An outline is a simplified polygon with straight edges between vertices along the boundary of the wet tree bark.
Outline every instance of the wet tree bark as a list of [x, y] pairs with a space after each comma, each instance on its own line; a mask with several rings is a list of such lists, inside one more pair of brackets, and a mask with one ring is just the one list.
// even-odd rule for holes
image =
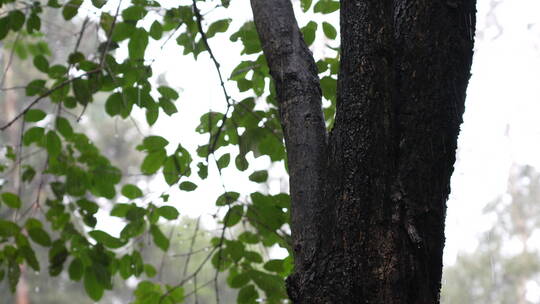
[[277, 91], [288, 156], [292, 205], [291, 229], [294, 246], [295, 271], [287, 280], [288, 293], [294, 303], [438, 303], [441, 278], [445, 212], [458, 135], [464, 109], [465, 92], [470, 74], [475, 23], [475, 1], [391, 0], [341, 0], [341, 67], [338, 83], [338, 98], [335, 126], [327, 136], [324, 126], [318, 77], [313, 58], [304, 42], [295, 19], [290, 0], [251, 0], [254, 19]]

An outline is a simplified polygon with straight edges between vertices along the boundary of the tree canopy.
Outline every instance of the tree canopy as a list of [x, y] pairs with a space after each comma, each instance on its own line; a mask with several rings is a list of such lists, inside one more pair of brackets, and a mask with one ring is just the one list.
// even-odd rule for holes
[[[157, 201], [148, 199], [133, 177], [161, 179], [170, 186], [185, 191], [197, 191], [198, 182], [227, 168], [249, 172], [249, 182], [266, 183], [273, 173], [255, 168], [250, 162], [264, 155], [276, 166], [287, 167], [275, 91], [253, 21], [241, 23], [226, 17], [230, 11], [246, 4], [239, 1], [220, 0], [204, 1], [155, 1], [151, 0], [109, 1], [104, 0], [36, 1], [0, 0], [0, 40], [5, 48], [0, 86], [5, 93], [2, 102], [15, 108], [15, 112], [2, 114], [2, 156], [0, 160], [0, 277], [15, 292], [23, 267], [38, 271], [47, 271], [53, 277], [66, 272], [71, 280], [80, 282], [92, 300], [99, 301], [113, 287], [114, 278], [138, 278], [133, 303], [182, 303], [186, 296], [184, 285], [197, 276], [200, 267], [178, 276], [176, 283], [165, 283], [156, 278], [156, 265], [144, 259], [141, 251], [144, 246], [155, 246], [167, 253], [171, 243], [163, 225], [178, 218], [182, 210], [165, 191]], [[293, 270], [289, 226], [290, 199], [288, 193], [270, 193], [264, 189], [250, 193], [228, 191], [224, 181], [223, 194], [215, 199], [220, 226], [210, 242], [211, 248], [201, 263], [210, 262], [216, 270], [216, 287], [218, 273], [226, 272], [228, 286], [238, 290], [237, 303], [253, 303], [262, 298], [268, 303], [279, 303], [287, 299], [283, 280]], [[139, 164], [125, 164], [137, 168], [137, 174], [129, 174], [110, 157], [109, 148], [92, 139], [91, 132], [79, 123], [90, 111], [102, 111], [113, 119], [131, 120], [135, 112], [142, 113], [149, 127], [165, 116], [173, 116], [180, 111], [190, 111], [190, 104], [197, 100], [182, 100], [181, 83], [168, 84], [156, 75], [152, 65], [162, 49], [175, 44], [178, 54], [211, 60], [217, 74], [222, 92], [220, 110], [212, 109], [200, 117], [200, 123], [194, 131], [205, 136], [207, 141], [194, 149], [158, 134], [146, 135], [135, 147], [143, 155]], [[326, 18], [340, 8], [336, 0], [302, 0], [295, 4], [298, 12], [318, 15], [301, 26], [307, 45], [318, 44], [317, 64], [322, 92], [326, 126], [331, 127], [334, 119], [339, 50], [334, 42], [338, 35], [334, 17]], [[97, 213], [108, 208], [110, 217], [120, 218], [124, 226], [116, 233], [95, 228], [103, 217]], [[7, 78], [16, 56], [20, 59], [34, 79], [27, 83]], [[218, 51], [225, 47], [238, 51], [240, 60], [232, 70], [225, 70]], [[290, 256], [283, 259], [268, 259], [260, 250], [276, 246], [286, 249]], [[58, 32], [71, 33], [70, 49], [59, 51], [53, 43], [67, 42], [53, 39]], [[228, 36], [227, 46], [214, 46], [213, 40]], [[36, 247], [48, 251], [46, 259], [38, 259]], [[13, 101], [8, 94], [11, 90], [24, 93]]]

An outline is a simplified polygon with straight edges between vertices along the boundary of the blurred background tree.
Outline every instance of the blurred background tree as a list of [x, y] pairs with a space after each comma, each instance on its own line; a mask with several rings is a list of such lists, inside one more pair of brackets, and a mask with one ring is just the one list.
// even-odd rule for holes
[[540, 255], [537, 247], [540, 228], [540, 173], [532, 166], [515, 164], [512, 168], [509, 176], [507, 193], [487, 205], [484, 210], [485, 214], [493, 218], [492, 226], [480, 237], [477, 248], [473, 253], [459, 254], [455, 265], [445, 268], [443, 278], [442, 303], [448, 304], [459, 303], [498, 304], [535, 304], [540, 300], [538, 296], [540, 277]]

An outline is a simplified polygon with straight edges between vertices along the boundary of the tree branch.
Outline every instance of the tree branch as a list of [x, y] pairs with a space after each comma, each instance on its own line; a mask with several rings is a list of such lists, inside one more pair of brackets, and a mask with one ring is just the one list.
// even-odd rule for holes
[[4, 125], [0, 127], [0, 131], [4, 131], [8, 128], [25, 114], [34, 106], [42, 100], [50, 95], [57, 90], [61, 89], [75, 80], [89, 75], [101, 72], [101, 67], [87, 72], [76, 77], [71, 78], [64, 81], [55, 86], [41, 94], [35, 99], [26, 107], [10, 121]]
[[256, 28], [276, 87], [285, 142], [287, 150], [290, 179], [290, 190], [292, 202], [291, 223], [295, 261], [295, 269], [298, 271], [307, 267], [312, 259], [318, 241], [317, 214], [323, 208], [323, 201], [320, 195], [323, 182], [322, 177], [326, 162], [326, 132], [321, 103], [321, 94], [317, 69], [312, 55], [304, 41], [294, 15], [293, 7], [290, 0], [251, 0], [251, 4]]

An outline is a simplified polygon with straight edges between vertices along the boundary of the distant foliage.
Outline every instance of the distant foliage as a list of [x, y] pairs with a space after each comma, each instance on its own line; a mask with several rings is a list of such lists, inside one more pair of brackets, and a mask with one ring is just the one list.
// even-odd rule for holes
[[489, 304], [538, 303], [539, 298], [536, 290], [539, 286], [540, 266], [540, 249], [534, 241], [534, 235], [540, 231], [540, 173], [530, 166], [515, 165], [512, 169], [506, 196], [499, 198], [487, 205], [485, 213], [494, 216], [495, 220], [491, 228], [482, 235], [479, 246], [474, 253], [461, 254], [457, 259], [456, 264], [446, 268], [443, 279], [442, 304], [465, 303]]

